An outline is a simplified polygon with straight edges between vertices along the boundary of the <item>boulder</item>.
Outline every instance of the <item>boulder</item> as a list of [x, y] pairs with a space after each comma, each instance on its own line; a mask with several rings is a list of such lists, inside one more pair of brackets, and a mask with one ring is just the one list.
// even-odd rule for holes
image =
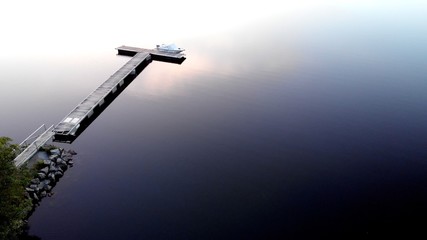
[[52, 190], [52, 186], [48, 185], [45, 185], [44, 190], [48, 192], [50, 192]]
[[58, 157], [56, 161], [57, 164], [61, 164], [66, 162], [61, 158]]
[[32, 188], [26, 188], [26, 191], [29, 192], [34, 192], [36, 190]]
[[64, 152], [61, 156], [61, 158], [66, 159], [64, 158], [71, 159], [72, 157], [72, 155], [66, 152]]
[[57, 170], [57, 167], [55, 166], [51, 166], [49, 169], [49, 173], [54, 172], [58, 171]]
[[42, 180], [46, 178], [46, 174], [42, 173], [38, 173], [38, 178], [39, 176], [40, 180]]
[[44, 181], [42, 182], [38, 185], [38, 189], [40, 189], [40, 190], [44, 188], [45, 184]]
[[61, 164], [60, 166], [59, 164], [59, 169], [61, 169], [64, 173], [66, 171], [68, 167], [67, 164]]
[[49, 167], [45, 167], [41, 169], [40, 168], [39, 172], [46, 174], [49, 172]]
[[59, 172], [64, 173], [65, 171], [60, 167], [63, 166], [67, 167], [67, 165], [62, 165], [58, 167], [57, 170], [57, 171], [61, 171]]
[[34, 184], [39, 184], [40, 182], [41, 181], [37, 178], [35, 178], [31, 180], [31, 183]]
[[58, 157], [61, 153], [60, 149], [53, 149], [51, 150], [50, 151], [51, 155], [58, 155]]
[[61, 159], [63, 159], [65, 163], [66, 163], [71, 160], [72, 160], [72, 157], [64, 157]]
[[77, 155], [77, 153], [73, 150], [69, 149], [71, 150], [68, 150], [68, 153], [72, 155]]
[[52, 182], [56, 182], [56, 180], [55, 173], [51, 172], [53, 173], [49, 173], [48, 177]]
[[60, 171], [56, 171], [58, 172], [55, 172], [55, 177], [57, 178], [61, 178], [63, 175], [64, 174]]
[[50, 155], [49, 158], [50, 160], [55, 161], [58, 157], [58, 155], [54, 154], [52, 155]]
[[49, 165], [53, 162], [50, 160], [43, 160], [43, 164], [47, 166], [51, 166]]
[[37, 201], [39, 201], [40, 200], [36, 193], [33, 193], [29, 196], [33, 197], [31, 198]]
[[47, 192], [46, 191], [42, 191], [40, 194], [40, 197], [43, 198], [47, 196]]
[[70, 160], [67, 164], [71, 166], [75, 163], [74, 162]]
[[39, 180], [39, 183], [35, 184], [32, 184], [28, 187], [35, 190], [36, 188], [37, 190], [37, 187], [40, 182]]

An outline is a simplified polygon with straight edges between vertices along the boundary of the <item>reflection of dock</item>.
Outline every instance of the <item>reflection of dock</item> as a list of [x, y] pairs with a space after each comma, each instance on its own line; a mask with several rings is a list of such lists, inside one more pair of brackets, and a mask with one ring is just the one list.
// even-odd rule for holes
[[120, 55], [134, 56], [129, 61], [88, 96], [78, 105], [59, 123], [53, 129], [55, 141], [66, 142], [70, 143], [100, 114], [141, 71], [153, 60], [162, 61], [181, 64], [185, 59], [185, 55], [181, 53], [177, 54], [164, 52], [160, 52], [155, 49], [147, 49], [123, 46], [117, 48], [119, 56]]

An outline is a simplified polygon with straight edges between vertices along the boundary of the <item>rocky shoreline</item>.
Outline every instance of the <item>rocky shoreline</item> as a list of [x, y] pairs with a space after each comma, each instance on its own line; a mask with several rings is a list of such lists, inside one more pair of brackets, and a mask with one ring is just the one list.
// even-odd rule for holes
[[43, 198], [47, 196], [52, 196], [52, 190], [56, 184], [63, 175], [68, 168], [73, 166], [73, 156], [76, 155], [76, 152], [72, 150], [67, 151], [62, 148], [54, 148], [47, 151], [48, 155], [48, 159], [43, 160], [39, 160], [34, 167], [37, 169], [37, 173], [35, 177], [31, 180], [29, 185], [26, 188], [26, 196], [31, 199], [34, 205], [37, 205], [41, 200]]

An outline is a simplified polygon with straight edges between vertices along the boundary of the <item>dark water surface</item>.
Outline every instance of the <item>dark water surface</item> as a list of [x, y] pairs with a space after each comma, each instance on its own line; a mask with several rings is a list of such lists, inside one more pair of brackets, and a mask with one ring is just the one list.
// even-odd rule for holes
[[[68, 171], [54, 189], [54, 197], [44, 199], [30, 219], [30, 233], [45, 240], [54, 239], [302, 239], [309, 237], [350, 237], [383, 236], [389, 234], [425, 234], [427, 207], [427, 22], [427, 8], [423, 4], [407, 6], [403, 3], [394, 7], [326, 7], [293, 17], [281, 15], [247, 26], [202, 38], [184, 39], [177, 44], [187, 49], [188, 59], [181, 65], [152, 62], [70, 147], [78, 152], [75, 167]], [[1, 76], [8, 89], [3, 88], [1, 108], [5, 110], [0, 126], [1, 134], [21, 140], [41, 123], [56, 123], [100, 83], [127, 61], [127, 57], [115, 56], [114, 47], [59, 57], [42, 58], [37, 62], [20, 59], [2, 62]], [[17, 71], [17, 64], [27, 71]], [[19, 95], [22, 99], [13, 105]]]

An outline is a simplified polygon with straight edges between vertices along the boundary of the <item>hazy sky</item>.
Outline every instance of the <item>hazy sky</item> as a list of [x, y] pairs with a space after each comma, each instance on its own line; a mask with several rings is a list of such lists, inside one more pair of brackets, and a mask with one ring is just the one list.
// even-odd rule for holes
[[345, 14], [354, 10], [372, 11], [376, 9], [389, 9], [396, 12], [407, 6], [411, 6], [416, 10], [421, 5], [426, 6], [425, 1], [407, 1], [379, 0], [375, 1], [365, 0], [333, 0], [321, 1], [309, 0], [287, 1], [268, 0], [256, 1], [234, 1], [226, 0], [204, 1], [187, 0], [175, 1], [171, 0], [157, 1], [126, 0], [114, 1], [99, 1], [77, 0], [68, 2], [48, 0], [25, 1], [3, 1], [0, 5], [1, 10], [0, 19], [2, 35], [0, 40], [3, 56], [13, 56], [25, 52], [30, 52], [37, 54], [45, 53], [45, 48], [60, 49], [59, 53], [78, 51], [88, 49], [109, 47], [124, 44], [142, 46], [150, 46], [162, 42], [178, 42], [182, 39], [192, 39], [196, 37], [208, 37], [216, 34], [233, 30], [243, 26], [256, 28], [255, 23], [278, 16], [285, 16], [291, 21], [297, 22], [294, 26], [302, 25], [305, 20], [320, 14], [327, 16], [335, 12]]
[[135, 34], [140, 36], [141, 32], [147, 33], [144, 41], [152, 43], [160, 39], [167, 41], [171, 39], [186, 38], [222, 31], [244, 24], [249, 24], [260, 19], [280, 13], [282, 10], [278, 1], [260, 1], [260, 3], [251, 3], [240, 1], [235, 2], [222, 0], [212, 1], [194, 1], [190, 0], [176, 1], [134, 1], [130, 0], [112, 1], [96, 1], [78, 0], [69, 2], [59, 1], [42, 0], [38, 1], [9, 1], [1, 3], [0, 21], [2, 25], [2, 46], [40, 47], [47, 47], [51, 46], [72, 48], [84, 44], [93, 44], [92, 40], [96, 38], [97, 44], [102, 44], [98, 39], [105, 38], [105, 42], [123, 42], [122, 39], [132, 39]]

